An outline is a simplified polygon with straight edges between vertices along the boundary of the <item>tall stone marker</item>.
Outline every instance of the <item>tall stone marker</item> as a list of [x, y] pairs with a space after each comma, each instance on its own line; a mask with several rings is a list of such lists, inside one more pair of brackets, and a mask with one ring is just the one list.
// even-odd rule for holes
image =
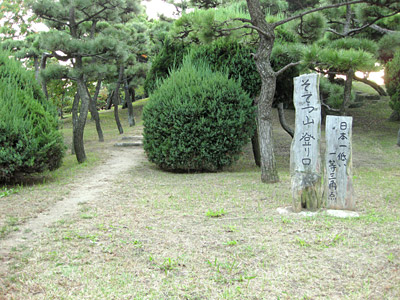
[[302, 209], [315, 210], [320, 208], [322, 204], [322, 190], [321, 181], [322, 175], [320, 151], [321, 127], [321, 104], [319, 98], [319, 78], [318, 74], [307, 74], [294, 78], [294, 102], [296, 111], [295, 122], [295, 133], [291, 147], [290, 163], [293, 203], [293, 207], [296, 212]]
[[336, 116], [327, 116], [326, 121], [326, 127], [325, 131], [326, 137], [325, 182], [325, 195], [326, 207], [329, 209], [355, 210], [355, 201], [353, 197], [352, 168], [352, 117]]

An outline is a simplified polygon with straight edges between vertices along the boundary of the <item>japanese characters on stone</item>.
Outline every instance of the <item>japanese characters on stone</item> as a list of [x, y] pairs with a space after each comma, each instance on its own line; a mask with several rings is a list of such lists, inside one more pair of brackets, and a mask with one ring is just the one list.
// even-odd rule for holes
[[296, 110], [295, 125], [295, 133], [292, 141], [290, 162], [291, 170], [293, 203], [295, 212], [304, 209], [316, 209], [320, 208], [322, 197], [321, 183], [322, 175], [322, 170], [320, 152], [321, 122], [321, 106], [319, 98], [319, 79], [318, 74], [305, 74], [298, 77], [294, 78], [294, 102]]
[[315, 170], [318, 166], [319, 150], [320, 118], [320, 107], [318, 91], [318, 74], [307, 74], [299, 77], [295, 78], [297, 88], [295, 101], [296, 113], [295, 143], [298, 151], [294, 155], [293, 159], [298, 162], [301, 164], [295, 167], [298, 171]]
[[351, 142], [352, 117], [332, 116], [327, 116], [326, 123], [326, 159], [325, 166], [326, 170], [325, 174], [326, 180], [325, 188], [326, 198], [326, 204], [327, 208], [346, 209], [354, 209], [354, 204], [352, 194], [353, 193], [351, 173], [352, 169], [351, 162], [352, 151]]

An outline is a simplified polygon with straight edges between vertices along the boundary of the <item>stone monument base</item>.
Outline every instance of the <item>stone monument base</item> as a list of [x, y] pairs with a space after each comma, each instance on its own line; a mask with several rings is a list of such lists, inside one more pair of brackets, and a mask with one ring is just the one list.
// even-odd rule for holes
[[355, 218], [360, 217], [359, 213], [355, 212], [356, 211], [342, 210], [322, 209], [318, 211], [313, 212], [309, 211], [305, 211], [295, 212], [292, 207], [286, 207], [282, 208], [277, 208], [277, 212], [281, 215], [298, 215], [308, 217], [323, 215], [326, 215], [339, 218]]

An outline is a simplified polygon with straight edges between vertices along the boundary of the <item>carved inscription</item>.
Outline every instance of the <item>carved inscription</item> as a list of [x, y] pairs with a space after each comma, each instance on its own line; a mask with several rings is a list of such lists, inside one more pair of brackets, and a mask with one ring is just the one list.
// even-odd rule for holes
[[352, 117], [334, 116], [327, 116], [326, 123], [326, 145], [325, 174], [326, 181], [325, 188], [326, 207], [332, 209], [347, 209], [351, 210], [355, 208], [353, 196], [352, 173], [352, 145], [351, 141], [352, 137]]
[[317, 74], [305, 74], [294, 79], [295, 90], [294, 91], [294, 102], [296, 110], [295, 133], [292, 143], [291, 150], [291, 165], [292, 187], [294, 209], [298, 211], [303, 208], [308, 209], [316, 209], [320, 207], [322, 195], [320, 191], [321, 177], [320, 143], [321, 129], [321, 106], [319, 98], [319, 78]]

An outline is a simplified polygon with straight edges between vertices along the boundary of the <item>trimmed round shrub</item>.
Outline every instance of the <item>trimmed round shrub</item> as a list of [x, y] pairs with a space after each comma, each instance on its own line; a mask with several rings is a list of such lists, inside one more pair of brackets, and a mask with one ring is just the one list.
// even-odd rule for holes
[[248, 94], [241, 88], [240, 83], [228, 78], [228, 74], [219, 72], [213, 72], [207, 64], [198, 61], [194, 65], [190, 59], [185, 59], [180, 69], [172, 71], [170, 75], [153, 93], [144, 109], [143, 115], [144, 125], [144, 148], [149, 160], [163, 169], [173, 171], [216, 171], [232, 164], [238, 157], [242, 148], [248, 141], [254, 130], [254, 107]]
[[41, 172], [47, 169], [52, 170], [60, 166], [64, 151], [63, 137], [58, 130], [58, 124], [55, 108], [50, 105], [45, 99], [40, 88], [34, 78], [33, 74], [23, 68], [19, 62], [9, 58], [8, 53], [0, 53], [0, 170], [0, 181], [8, 181], [13, 178], [16, 174], [23, 173], [28, 173]]

